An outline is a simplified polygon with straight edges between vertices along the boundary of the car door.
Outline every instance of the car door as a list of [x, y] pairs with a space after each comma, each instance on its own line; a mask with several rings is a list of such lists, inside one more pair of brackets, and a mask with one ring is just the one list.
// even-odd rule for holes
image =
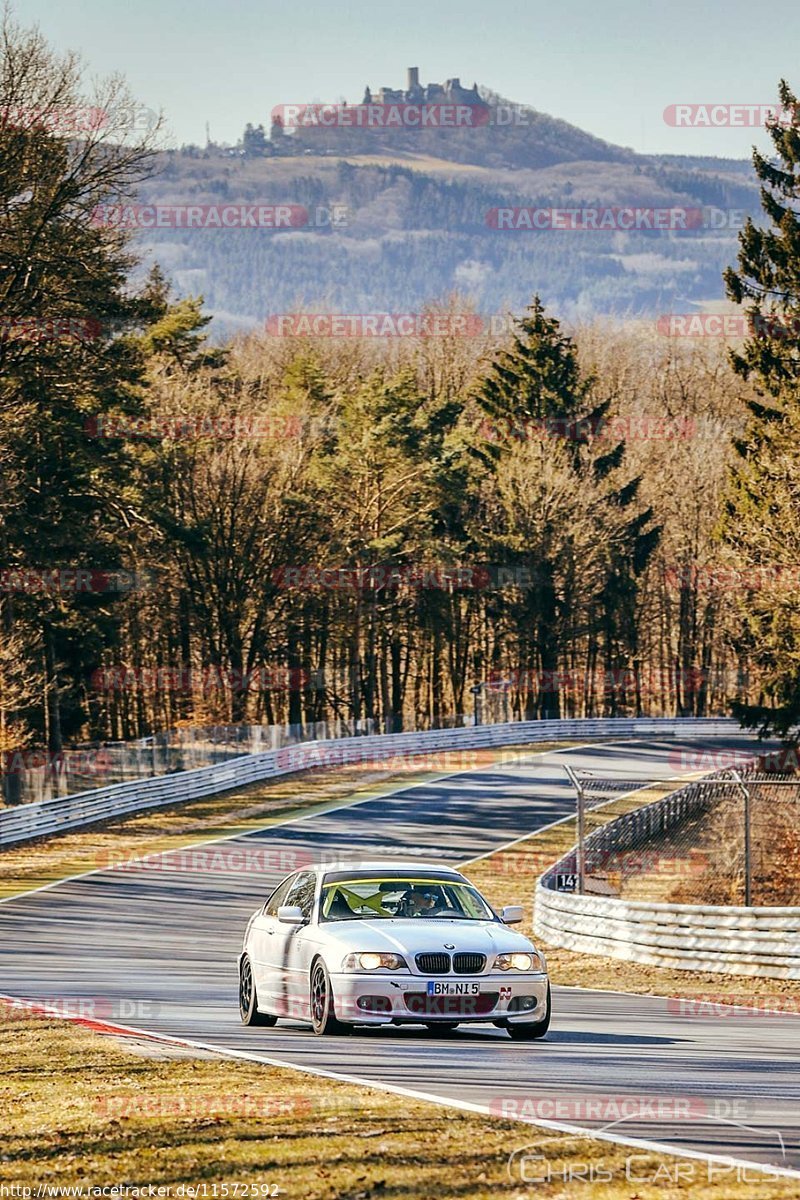
[[260, 1008], [265, 1008], [274, 1013], [283, 993], [280, 951], [276, 949], [275, 938], [276, 932], [282, 928], [277, 920], [277, 908], [283, 904], [295, 877], [290, 876], [280, 884], [267, 901], [261, 914], [255, 918], [250, 933], [248, 946], [255, 979]]
[[276, 934], [275, 942], [277, 949], [279, 936], [283, 967], [284, 1007], [285, 1015], [307, 1020], [309, 1009], [309, 997], [308, 924], [312, 915], [317, 886], [317, 873], [310, 871], [297, 874], [283, 903], [297, 906], [302, 910], [304, 925], [281, 924], [281, 934]]

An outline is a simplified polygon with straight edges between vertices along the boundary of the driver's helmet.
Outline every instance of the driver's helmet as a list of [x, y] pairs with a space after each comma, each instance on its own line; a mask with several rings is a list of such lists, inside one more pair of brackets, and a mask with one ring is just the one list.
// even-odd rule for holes
[[411, 886], [405, 894], [403, 901], [404, 906], [408, 912], [423, 911], [436, 907], [438, 900], [437, 893], [429, 888], [424, 888]]

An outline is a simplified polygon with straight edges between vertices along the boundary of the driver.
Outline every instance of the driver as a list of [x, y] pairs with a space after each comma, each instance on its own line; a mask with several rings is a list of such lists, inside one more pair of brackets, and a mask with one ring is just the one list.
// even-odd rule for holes
[[436, 898], [429, 892], [424, 892], [416, 888], [412, 888], [406, 895], [405, 900], [405, 907], [409, 916], [423, 916], [433, 911], [436, 907]]

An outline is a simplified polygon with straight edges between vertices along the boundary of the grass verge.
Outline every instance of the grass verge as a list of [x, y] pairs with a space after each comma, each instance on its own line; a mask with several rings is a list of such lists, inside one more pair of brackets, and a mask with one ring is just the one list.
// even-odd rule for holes
[[[239, 1060], [165, 1052], [151, 1045], [144, 1056], [130, 1044], [65, 1023], [0, 1009], [0, 1035], [6, 1052], [0, 1061], [0, 1097], [5, 1115], [0, 1157], [0, 1183], [35, 1189], [39, 1185], [169, 1187], [171, 1196], [189, 1195], [185, 1187], [207, 1188], [205, 1196], [277, 1195], [305, 1200], [430, 1200], [482, 1200], [567, 1197], [579, 1193], [592, 1163], [594, 1200], [686, 1200], [787, 1200], [798, 1195], [798, 1181], [736, 1170], [670, 1155], [638, 1151], [329, 1080]], [[525, 1180], [519, 1178], [521, 1152], [528, 1155]], [[535, 1173], [546, 1182], [531, 1182]]]

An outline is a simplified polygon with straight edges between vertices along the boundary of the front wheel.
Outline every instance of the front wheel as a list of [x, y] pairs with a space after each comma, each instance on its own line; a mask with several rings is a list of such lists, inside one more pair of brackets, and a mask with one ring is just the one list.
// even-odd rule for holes
[[242, 1022], [248, 1026], [272, 1026], [276, 1024], [277, 1017], [258, 1012], [256, 987], [251, 964], [248, 956], [244, 955], [240, 963], [239, 974], [239, 1009]]
[[546, 1001], [546, 1008], [544, 1017], [539, 1021], [535, 1022], [515, 1023], [509, 1022], [507, 1027], [510, 1038], [523, 1041], [540, 1039], [546, 1035], [549, 1029], [551, 1018], [551, 990], [548, 982]]
[[329, 974], [322, 959], [317, 959], [312, 968], [310, 984], [310, 1008], [313, 1031], [316, 1036], [348, 1034], [351, 1027], [336, 1019], [333, 993]]

